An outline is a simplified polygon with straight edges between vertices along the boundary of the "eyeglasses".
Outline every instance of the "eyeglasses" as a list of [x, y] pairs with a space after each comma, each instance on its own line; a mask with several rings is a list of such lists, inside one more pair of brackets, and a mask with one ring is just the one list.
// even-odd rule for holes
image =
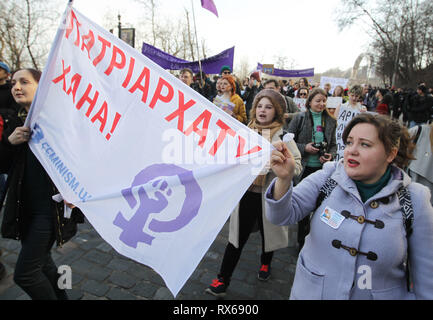
[[230, 74], [230, 71], [223, 71], [223, 74]]
[[299, 93], [299, 96], [306, 96], [309, 94], [305, 93]]

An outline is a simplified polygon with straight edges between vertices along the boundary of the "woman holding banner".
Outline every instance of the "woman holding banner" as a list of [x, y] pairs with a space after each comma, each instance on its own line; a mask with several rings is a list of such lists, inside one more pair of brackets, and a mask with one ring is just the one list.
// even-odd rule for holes
[[[55, 241], [60, 246], [74, 236], [77, 230], [76, 224], [84, 222], [84, 218], [80, 210], [67, 202], [56, 203], [52, 197], [59, 193], [48, 175], [30, 149], [27, 143], [32, 135], [29, 127], [17, 126], [6, 139], [2, 139], [0, 154], [1, 172], [7, 172], [9, 176], [8, 183], [8, 192], [5, 203], [4, 214], [1, 229], [2, 237], [21, 240], [22, 247], [18, 257], [14, 273], [14, 281], [33, 299], [37, 300], [46, 299], [50, 300], [67, 299], [66, 291], [59, 287], [58, 280], [60, 276], [52, 259], [50, 251]], [[20, 106], [21, 123], [24, 123], [37, 89], [41, 73], [32, 69], [23, 69], [15, 72], [12, 77], [12, 94], [15, 100]], [[73, 208], [70, 218], [64, 218], [64, 205]]]
[[[302, 157], [302, 161], [303, 173], [294, 181], [297, 183], [311, 174], [321, 169], [324, 163], [332, 160], [336, 150], [336, 144], [335, 135], [336, 123], [335, 119], [326, 112], [326, 108], [327, 94], [322, 88], [315, 88], [308, 97], [306, 103], [306, 111], [296, 115], [289, 125], [288, 131], [294, 134], [297, 146], [301, 153]], [[306, 236], [309, 232], [309, 216], [298, 222], [298, 239], [299, 251], [303, 247], [304, 241]]]
[[342, 99], [342, 103], [346, 103], [347, 101], [345, 96], [344, 95], [344, 89], [341, 85], [337, 85], [334, 89], [332, 96], [335, 97], [341, 97]]
[[[288, 246], [288, 227], [274, 226], [267, 221], [263, 208], [264, 202], [264, 191], [274, 176], [269, 170], [269, 166], [266, 166], [263, 172], [258, 176], [240, 201], [238, 209], [233, 212], [230, 219], [229, 239], [218, 276], [206, 290], [206, 292], [219, 297], [225, 296], [231, 277], [238, 262], [243, 249], [253, 228], [258, 225], [262, 239], [261, 267], [258, 276], [259, 280], [268, 280], [271, 271], [270, 266], [274, 251]], [[280, 93], [271, 89], [263, 89], [256, 95], [251, 112], [251, 120], [248, 127], [257, 131], [271, 142], [281, 141], [283, 134], [285, 99]], [[301, 157], [294, 141], [288, 135], [284, 137], [285, 143], [294, 156], [296, 164], [295, 175], [301, 173]]]

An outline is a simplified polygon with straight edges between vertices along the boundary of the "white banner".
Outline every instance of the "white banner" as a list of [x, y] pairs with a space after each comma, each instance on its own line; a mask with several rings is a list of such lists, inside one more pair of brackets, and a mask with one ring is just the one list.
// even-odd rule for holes
[[326, 107], [329, 109], [336, 109], [336, 108], [341, 106], [342, 104], [342, 97], [328, 97], [327, 100]]
[[170, 291], [176, 296], [210, 246], [242, 196], [269, 159], [272, 146], [265, 140], [128, 45], [88, 19], [72, 7], [67, 8], [54, 42], [27, 121], [33, 132], [29, 145], [65, 199], [80, 208], [97, 231], [118, 252], [152, 268], [161, 275]]
[[326, 83], [330, 83], [331, 84], [331, 88], [330, 93], [333, 93], [334, 90], [337, 85], [339, 85], [343, 87], [343, 90], [347, 86], [349, 79], [343, 78], [338, 78], [322, 76], [320, 82], [320, 87], [323, 88]]

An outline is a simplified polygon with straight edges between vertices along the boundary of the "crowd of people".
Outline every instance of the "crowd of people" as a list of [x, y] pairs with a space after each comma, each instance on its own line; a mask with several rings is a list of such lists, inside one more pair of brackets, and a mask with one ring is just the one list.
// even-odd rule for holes
[[[205, 291], [217, 297], [225, 296], [233, 273], [251, 233], [258, 230], [263, 241], [257, 277], [264, 282], [270, 277], [273, 253], [288, 246], [288, 224], [298, 224], [298, 258], [291, 299], [433, 299], [433, 280], [430, 276], [433, 265], [433, 147], [433, 95], [424, 82], [414, 90], [353, 85], [349, 88], [311, 85], [306, 78], [291, 80], [262, 79], [262, 74], [256, 71], [243, 81], [234, 76], [229, 66], [221, 66], [220, 74], [211, 79], [203, 72], [194, 75], [190, 69], [180, 70], [179, 79], [237, 120], [263, 136], [275, 146], [270, 162], [257, 177], [245, 193], [230, 218], [229, 236], [219, 272]], [[61, 245], [73, 237], [84, 217], [79, 209], [65, 202], [72, 210], [71, 218], [66, 219], [63, 214], [64, 203], [55, 203], [51, 198], [59, 192], [27, 145], [32, 133], [24, 124], [42, 73], [32, 69], [22, 69], [11, 72], [6, 62], [0, 62], [0, 203], [3, 215], [1, 231], [3, 237], [20, 240], [22, 245], [14, 273], [14, 281], [33, 299], [67, 299], [66, 291], [57, 287], [59, 275], [50, 254], [53, 244]], [[328, 97], [341, 97], [342, 104], [331, 110], [327, 105]], [[371, 286], [366, 285], [361, 270], [371, 269]], [[293, 98], [305, 99], [305, 110], [299, 109]], [[0, 262], [0, 280], [5, 275], [4, 267]]]

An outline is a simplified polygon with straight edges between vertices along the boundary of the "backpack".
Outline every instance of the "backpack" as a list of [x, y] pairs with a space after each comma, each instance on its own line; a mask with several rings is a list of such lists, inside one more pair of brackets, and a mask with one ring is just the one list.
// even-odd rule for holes
[[[399, 200], [400, 206], [402, 209], [403, 222], [405, 227], [406, 233], [406, 238], [408, 242], [413, 230], [412, 225], [414, 217], [413, 211], [413, 207], [410, 193], [407, 188], [402, 186], [397, 192], [397, 196]], [[314, 213], [324, 200], [329, 197], [333, 190], [337, 185], [336, 181], [330, 177], [329, 177], [319, 191], [319, 195], [316, 202], [316, 206], [313, 212]], [[407, 290], [410, 291], [412, 281], [410, 276], [408, 256], [409, 256], [409, 243], [407, 247], [407, 251], [408, 250], [406, 259], [406, 270]]]

